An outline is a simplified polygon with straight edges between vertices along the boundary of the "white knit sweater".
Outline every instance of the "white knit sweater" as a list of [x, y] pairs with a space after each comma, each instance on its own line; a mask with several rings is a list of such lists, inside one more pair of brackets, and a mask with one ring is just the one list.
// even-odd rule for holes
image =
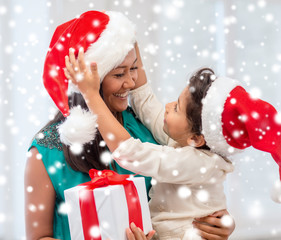
[[188, 235], [192, 227], [192, 222], [195, 217], [200, 217], [208, 215], [218, 210], [226, 209], [226, 201], [224, 193], [223, 184], [227, 173], [232, 172], [234, 168], [232, 164], [218, 155], [206, 150], [199, 150], [193, 147], [188, 146], [180, 148], [175, 148], [175, 142], [166, 135], [163, 130], [163, 124], [164, 110], [160, 102], [157, 100], [148, 84], [131, 92], [131, 104], [135, 112], [140, 119], [150, 130], [156, 139], [161, 144], [167, 144], [170, 146], [165, 146], [148, 143], [143, 143], [139, 140], [131, 138], [120, 145], [113, 154], [114, 159], [123, 167], [129, 170], [146, 176], [150, 176], [154, 179], [152, 187], [149, 194], [151, 198], [149, 203], [153, 226], [157, 233], [159, 239], [198, 239]]

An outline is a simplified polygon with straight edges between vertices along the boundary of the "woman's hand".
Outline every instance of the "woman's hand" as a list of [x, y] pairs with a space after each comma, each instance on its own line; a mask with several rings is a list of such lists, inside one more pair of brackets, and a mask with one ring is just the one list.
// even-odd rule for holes
[[198, 233], [203, 239], [212, 240], [227, 240], [234, 230], [235, 228], [235, 223], [233, 219], [229, 214], [227, 210], [220, 210], [206, 217], [198, 218], [193, 222], [194, 227], [198, 229]]
[[78, 55], [77, 60], [75, 58], [74, 51], [73, 49], [69, 49], [69, 56], [65, 56], [65, 62], [66, 68], [64, 71], [65, 75], [68, 79], [72, 81], [73, 84], [77, 86], [84, 97], [89, 96], [96, 93], [99, 94], [100, 84], [100, 78], [98, 74], [97, 68], [97, 64], [95, 63], [91, 63], [90, 66], [90, 70], [87, 66], [84, 59], [84, 49], [80, 47]]
[[133, 223], [131, 223], [130, 228], [128, 228], [126, 229], [126, 233], [128, 240], [148, 240], [152, 239], [152, 238], [155, 233], [155, 231], [154, 230], [150, 231], [147, 235], [143, 234], [145, 233]]
[[134, 89], [138, 88], [142, 86], [147, 83], [147, 79], [144, 67], [142, 61], [139, 49], [137, 42], [135, 44], [135, 49], [137, 58], [138, 76], [137, 80], [136, 80]]

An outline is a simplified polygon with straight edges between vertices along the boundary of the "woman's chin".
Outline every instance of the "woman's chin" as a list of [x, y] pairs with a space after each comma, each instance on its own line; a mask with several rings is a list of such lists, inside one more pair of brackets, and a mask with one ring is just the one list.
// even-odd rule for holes
[[114, 107], [115, 111], [113, 112], [122, 112], [126, 110], [128, 106], [128, 102], [125, 104], [119, 105]]

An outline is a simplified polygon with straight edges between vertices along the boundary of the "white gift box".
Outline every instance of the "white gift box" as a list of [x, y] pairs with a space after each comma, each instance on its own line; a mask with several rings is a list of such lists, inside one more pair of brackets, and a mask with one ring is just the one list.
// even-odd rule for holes
[[[130, 223], [129, 218], [128, 207], [124, 187], [123, 185], [109, 185], [109, 186], [92, 189], [90, 194], [93, 194], [94, 203], [96, 207], [96, 212], [98, 219], [98, 227], [97, 225], [87, 228], [92, 239], [111, 240], [126, 240], [126, 228], [128, 228]], [[76, 240], [88, 239], [84, 233], [80, 208], [81, 194], [79, 200], [79, 191], [88, 186], [78, 185], [78, 186], [65, 190], [64, 192], [66, 204], [68, 208], [68, 216], [71, 239]], [[141, 212], [143, 228], [145, 234], [152, 230], [152, 227], [149, 209], [144, 178], [142, 177], [128, 178], [128, 180], [133, 181], [136, 188], [141, 208]], [[92, 212], [88, 214], [92, 219]]]

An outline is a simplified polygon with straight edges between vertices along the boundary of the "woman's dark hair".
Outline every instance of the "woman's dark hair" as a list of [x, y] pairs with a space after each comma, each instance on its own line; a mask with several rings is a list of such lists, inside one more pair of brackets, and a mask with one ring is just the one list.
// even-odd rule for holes
[[[69, 146], [62, 143], [63, 150], [66, 161], [70, 166], [74, 170], [86, 173], [88, 173], [91, 168], [96, 168], [94, 169], [100, 170], [109, 169], [109, 166], [105, 164], [101, 161], [101, 155], [104, 151], [108, 151], [106, 146], [101, 146], [100, 143], [103, 139], [99, 131], [97, 129], [96, 138], [89, 143], [84, 144], [82, 152], [78, 155], [72, 153]], [[80, 93], [73, 93], [69, 98], [69, 108], [80, 105], [84, 109], [88, 110], [87, 106], [84, 99]], [[55, 123], [64, 121], [65, 119], [61, 112], [58, 112], [54, 118], [54, 119], [50, 121], [43, 127], [41, 131], [47, 127]], [[102, 91], [100, 91], [101, 96], [103, 96]], [[119, 112], [117, 118], [121, 116]], [[112, 164], [114, 169], [115, 169], [114, 163]]]
[[[209, 88], [214, 80], [212, 76], [214, 76], [214, 72], [212, 69], [208, 68], [202, 68], [198, 70], [191, 76], [188, 87], [189, 85], [190, 98], [186, 107], [186, 115], [191, 127], [191, 132], [198, 136], [202, 134], [202, 121], [201, 117], [202, 111], [202, 101], [206, 95]], [[210, 148], [206, 145], [203, 146], [199, 148], [208, 149]]]

